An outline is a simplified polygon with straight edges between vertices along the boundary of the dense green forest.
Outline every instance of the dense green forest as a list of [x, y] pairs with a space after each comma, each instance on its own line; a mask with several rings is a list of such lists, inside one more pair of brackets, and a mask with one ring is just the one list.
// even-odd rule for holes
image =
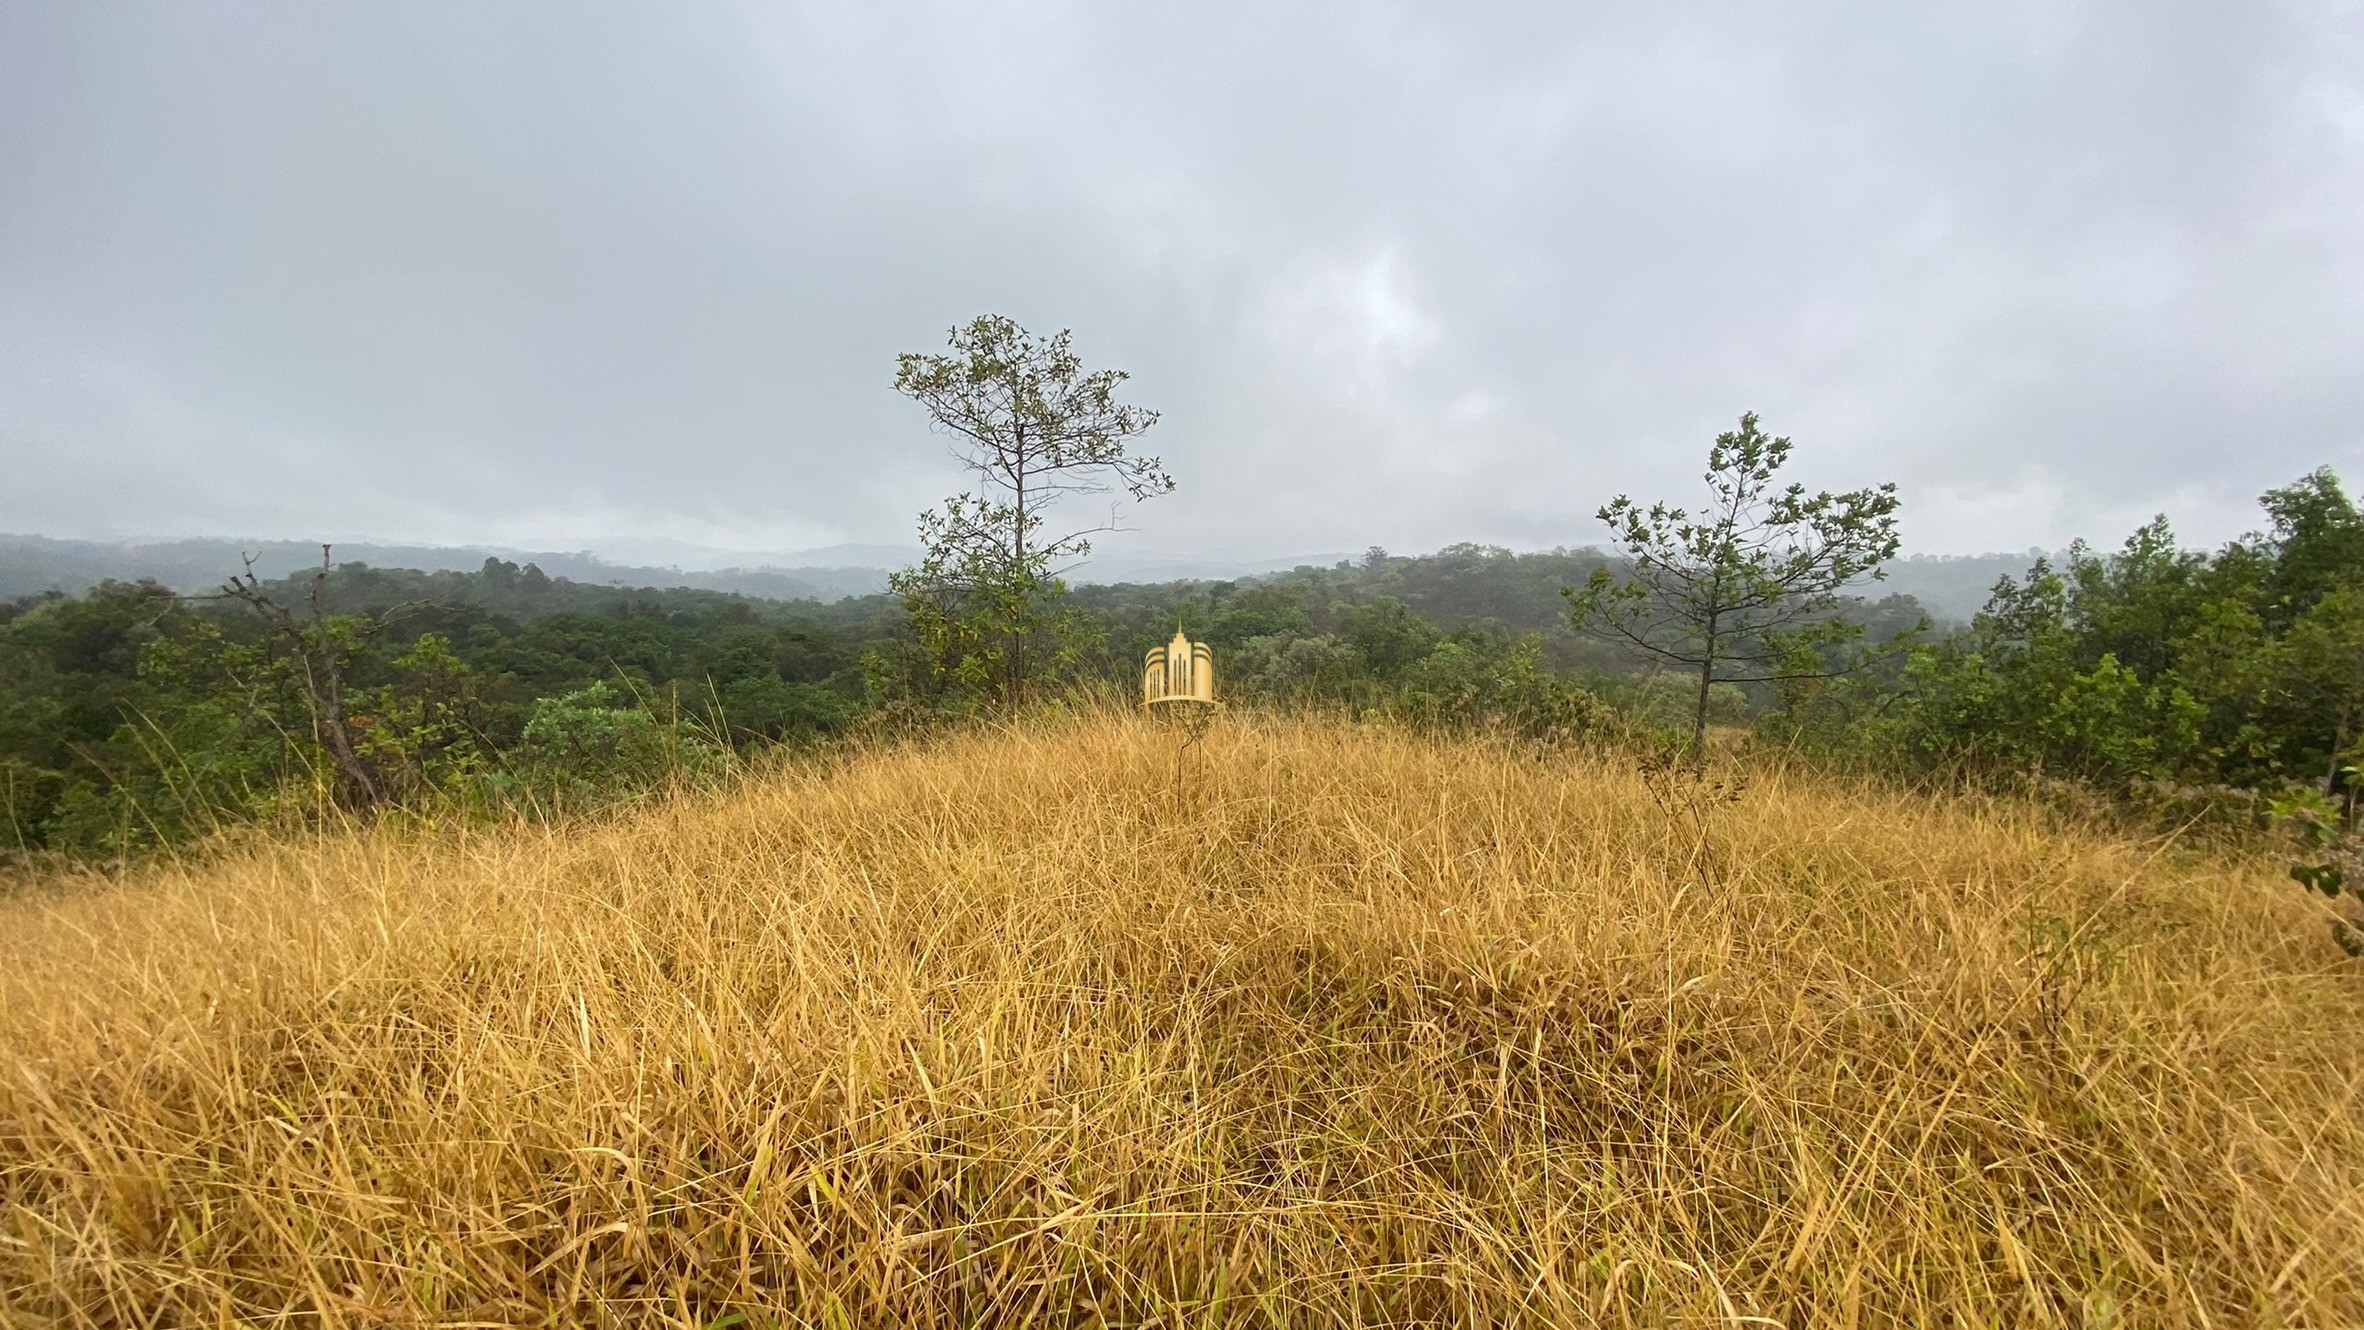
[[[891, 596], [779, 602], [704, 590], [594, 587], [495, 559], [473, 572], [418, 572], [353, 563], [252, 585], [247, 597], [190, 598], [146, 582], [0, 602], [0, 847], [106, 856], [185, 839], [226, 823], [341, 804], [547, 807], [598, 802], [777, 745], [812, 745], [869, 725], [921, 723], [982, 710], [979, 697], [928, 684], [904, 603]], [[1864, 630], [1860, 667], [1780, 687], [1715, 686], [1712, 718], [1798, 751], [1921, 777], [2070, 777], [2104, 793], [2169, 782], [2348, 805], [2364, 713], [2364, 520], [2334, 475], [2324, 470], [2264, 496], [2261, 530], [2211, 553], [2180, 548], [2162, 518], [2107, 552], [2083, 545], [1998, 585], [1971, 625], [1930, 631], [1911, 597], [1857, 597], [1841, 611]], [[1464, 544], [1422, 557], [1387, 555], [1236, 581], [1082, 587], [1060, 592], [1064, 647], [1044, 676], [1058, 690], [1129, 690], [1142, 653], [1179, 627], [1216, 647], [1224, 695], [1236, 704], [1329, 707], [1412, 723], [1494, 728], [1542, 738], [1681, 725], [1690, 683], [1572, 624], [1566, 594], [1609, 563], [1594, 551], [1528, 554]]]
[[1998, 582], [1984, 611], [1966, 629], [1897, 653], [1862, 674], [1791, 690], [1772, 721], [1785, 733], [1813, 749], [1876, 759], [1914, 770], [1962, 773], [2041, 771], [2119, 789], [2135, 782], [2177, 781], [2257, 791], [2311, 791], [2351, 803], [2359, 727], [2364, 725], [2364, 517], [2327, 467], [2262, 497], [2264, 528], [2210, 553], [2182, 548], [2164, 516], [2144, 525], [2111, 552], [2076, 544], [2058, 565], [2042, 560], [2021, 579]]
[[424, 573], [350, 565], [261, 585], [259, 592], [291, 613], [292, 633], [248, 602], [178, 597], [155, 583], [106, 583], [82, 596], [25, 597], [0, 608], [0, 844], [105, 853], [183, 837], [312, 791], [331, 764], [319, 685], [333, 667], [354, 759], [390, 794], [527, 795], [530, 780], [548, 797], [661, 778], [659, 758], [835, 733], [863, 708], [862, 642], [892, 631], [893, 606], [881, 598], [790, 605], [692, 589], [623, 591], [547, 577], [538, 568], [488, 560], [481, 571]]
[[[776, 602], [706, 590], [596, 587], [493, 559], [474, 572], [422, 572], [350, 563], [257, 584], [291, 618], [293, 633], [244, 600], [180, 596], [154, 583], [108, 582], [80, 596], [45, 595], [0, 602], [0, 845], [104, 855], [182, 839], [221, 824], [333, 796], [338, 774], [312, 686], [335, 651], [353, 757], [386, 798], [543, 803], [613, 798], [690, 766], [780, 744], [810, 744], [864, 724], [955, 714], [974, 707], [915, 685], [902, 667], [911, 645], [905, 608], [891, 596]], [[1328, 705], [1450, 724], [1507, 723], [1554, 734], [1597, 722], [1604, 696], [1644, 714], [1663, 700], [1631, 678], [1631, 662], [1570, 630], [1560, 589], [1601, 562], [1596, 555], [1528, 554], [1464, 545], [1416, 559], [1374, 552], [1360, 562], [1232, 582], [1081, 587], [1067, 594], [1080, 631], [1053, 681], [1061, 688], [1130, 689], [1142, 652], [1182, 626], [1221, 652], [1224, 694], [1242, 703]], [[1739, 718], [1748, 703], [1720, 694], [1720, 716]]]

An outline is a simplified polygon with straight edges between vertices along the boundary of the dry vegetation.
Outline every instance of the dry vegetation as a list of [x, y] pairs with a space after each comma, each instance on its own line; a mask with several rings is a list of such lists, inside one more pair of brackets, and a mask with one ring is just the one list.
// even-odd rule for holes
[[801, 769], [595, 825], [351, 836], [255, 846], [0, 905], [0, 1323], [38, 1324], [1380, 1324], [2353, 1325], [2364, 1321], [2364, 1134], [2356, 1115], [2364, 986], [2300, 891], [2270, 872], [2050, 825], [2022, 808], [1914, 800], [1767, 770], [1727, 809], [1703, 886], [1692, 842], [1618, 762], [1235, 716], [1194, 757], [1202, 782], [1178, 791], [1171, 737], [1126, 720], [1071, 721]]

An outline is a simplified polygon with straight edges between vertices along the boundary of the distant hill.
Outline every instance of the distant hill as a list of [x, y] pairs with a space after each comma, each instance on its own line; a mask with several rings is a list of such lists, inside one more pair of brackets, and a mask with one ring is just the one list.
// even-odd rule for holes
[[[334, 545], [336, 560], [384, 569], [471, 572], [492, 557], [586, 586], [695, 589], [777, 600], [831, 601], [883, 593], [889, 570], [916, 560], [917, 549], [891, 545], [842, 545], [776, 555], [788, 563], [693, 567], [640, 565], [610, 561], [588, 551], [529, 551], [497, 546], [438, 546], [353, 542]], [[181, 591], [204, 591], [242, 568], [241, 555], [254, 554], [258, 573], [270, 580], [317, 565], [320, 546], [310, 542], [210, 538], [112, 543], [0, 534], [0, 599], [54, 591], [77, 594], [102, 581], [152, 578]], [[2037, 552], [1967, 556], [1910, 556], [1889, 565], [1887, 581], [1862, 589], [1869, 598], [1892, 594], [1912, 596], [1938, 620], [1965, 621], [1983, 605], [1995, 580], [2022, 574]], [[1079, 585], [1150, 584], [1249, 578], [1308, 568], [1329, 569], [1350, 556], [1337, 552], [1277, 558], [1100, 555], [1075, 570], [1069, 579]], [[1497, 581], [1504, 570], [1517, 566], [1556, 615], [1558, 576], [1581, 576], [1598, 556], [1587, 549], [1490, 561], [1477, 580]], [[1479, 546], [1455, 546], [1414, 562], [1441, 561], [1458, 569]], [[1455, 618], [1454, 591], [1445, 592], [1423, 610], [1448, 621]], [[684, 545], [680, 553], [709, 563], [734, 556]]]
[[1886, 580], [1865, 595], [1894, 594], [1913, 596], [1935, 619], [1966, 622], [1984, 606], [1995, 583], [2003, 578], [2018, 579], [2044, 552], [2032, 550], [2024, 553], [1962, 556], [1909, 556], [1886, 565]]
[[[1317, 584], [1336, 591], [1395, 597], [1425, 616], [1448, 627], [1488, 618], [1530, 631], [1561, 626], [1568, 610], [1560, 588], [1582, 582], [1607, 556], [1593, 547], [1528, 552], [1464, 543], [1426, 555], [1343, 558], [1331, 556], [1270, 562], [1253, 572], [1211, 572], [1206, 565], [1176, 566], [1174, 571], [1144, 564], [1129, 583], [1208, 582], [1233, 577], [1269, 585]], [[1886, 581], [1858, 583], [1847, 592], [1870, 603], [1906, 596], [1941, 624], [1964, 624], [1983, 607], [1996, 580], [2022, 575], [2037, 553], [1964, 556], [1913, 556], [1888, 564]], [[1085, 604], [1100, 606], [1115, 604], [1129, 587], [1105, 586], [1085, 595]], [[1106, 580], [1087, 577], [1074, 580], [1087, 585]]]
[[[133, 543], [103, 543], [0, 533], [0, 599], [52, 591], [78, 593], [105, 580], [154, 579], [177, 590], [196, 591], [212, 587], [242, 568], [242, 555], [256, 556], [256, 571], [268, 581], [317, 565], [321, 554], [318, 543], [205, 538]], [[333, 551], [338, 562], [424, 571], [475, 571], [489, 558], [537, 566], [547, 575], [589, 585], [700, 589], [782, 600], [835, 600], [884, 590], [886, 567], [836, 566], [691, 569], [614, 564], [588, 552], [525, 551], [501, 547], [454, 547], [357, 542], [335, 544]]]
[[[709, 590], [777, 600], [835, 600], [884, 592], [890, 570], [912, 564], [921, 556], [916, 546], [844, 544], [779, 554], [749, 554], [681, 544], [643, 544], [647, 551], [678, 559], [662, 566], [611, 560], [588, 551], [531, 551], [502, 546], [442, 546], [339, 541], [332, 547], [337, 561], [427, 572], [478, 570], [488, 558], [538, 567], [547, 575], [587, 585]], [[204, 538], [116, 543], [58, 539], [36, 535], [0, 534], [0, 599], [50, 592], [79, 593], [106, 580], [153, 579], [182, 592], [207, 590], [242, 568], [242, 555], [255, 554], [257, 572], [269, 581], [316, 565], [321, 554], [317, 542]], [[1069, 575], [1076, 583], [1163, 582], [1245, 577], [1346, 558], [1341, 552], [1279, 558], [1130, 556], [1113, 551], [1095, 556]]]

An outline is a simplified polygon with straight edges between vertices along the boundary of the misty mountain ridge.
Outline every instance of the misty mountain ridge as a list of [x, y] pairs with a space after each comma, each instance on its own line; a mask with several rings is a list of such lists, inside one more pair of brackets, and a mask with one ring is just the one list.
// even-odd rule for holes
[[[767, 555], [673, 543], [682, 560], [664, 566], [619, 562], [590, 551], [536, 551], [496, 545], [453, 546], [353, 540], [332, 545], [338, 563], [425, 571], [474, 572], [488, 559], [538, 566], [545, 574], [589, 585], [683, 588], [724, 592], [765, 599], [832, 601], [884, 592], [890, 570], [917, 562], [917, 547], [851, 543]], [[204, 592], [240, 570], [247, 554], [267, 581], [317, 566], [321, 551], [317, 542], [204, 538], [116, 542], [69, 540], [34, 535], [0, 534], [0, 599], [54, 592], [77, 594], [103, 581], [151, 578], [178, 591]], [[1910, 595], [1939, 619], [1966, 620], [1983, 605], [1995, 580], [2022, 574], [2039, 552], [2012, 554], [1907, 556], [1888, 564], [1886, 579], [1857, 589], [1864, 596]], [[1328, 567], [1359, 556], [1335, 551], [1283, 557], [1096, 554], [1070, 571], [1069, 580], [1081, 585], [1232, 580], [1286, 572], [1299, 567]]]
[[[793, 567], [663, 567], [613, 562], [589, 551], [536, 551], [496, 545], [450, 546], [351, 541], [331, 543], [336, 562], [425, 571], [475, 571], [489, 559], [537, 566], [550, 576], [592, 585], [685, 587], [730, 592], [769, 599], [830, 601], [884, 591], [888, 565], [868, 566], [841, 561], [851, 553], [869, 552], [892, 557], [895, 546], [841, 546], [813, 553], [820, 557]], [[271, 581], [318, 565], [321, 555], [319, 542], [202, 538], [118, 543], [57, 539], [32, 535], [0, 534], [0, 598], [50, 592], [79, 593], [102, 581], [150, 578], [182, 592], [206, 591], [242, 569], [244, 556], [253, 555], [257, 574]]]

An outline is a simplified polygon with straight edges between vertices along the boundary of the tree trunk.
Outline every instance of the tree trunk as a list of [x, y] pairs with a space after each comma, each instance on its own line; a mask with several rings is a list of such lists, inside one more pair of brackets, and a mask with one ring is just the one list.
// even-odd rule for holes
[[1692, 763], [1698, 765], [1703, 762], [1707, 711], [1713, 674], [1713, 659], [1703, 664], [1696, 701], [1694, 720], [1689, 743], [1689, 752]]
[[1014, 615], [1009, 646], [1009, 657], [1005, 670], [1005, 711], [1014, 716], [1019, 709], [1025, 680], [1026, 594], [1026, 479], [1023, 425], [1015, 432], [1019, 446], [1018, 459], [1014, 474], [1015, 526], [1013, 535], [1014, 565], [1012, 574], [1019, 601], [1013, 607]]
[[1706, 645], [1695, 705], [1694, 720], [1689, 748], [1690, 759], [1694, 767], [1703, 764], [1706, 724], [1716, 654], [1717, 630], [1719, 615], [1711, 613], [1707, 620], [1705, 638]]
[[2328, 798], [2336, 792], [2340, 773], [2342, 752], [2346, 745], [2349, 716], [2347, 710], [2343, 708], [2335, 725], [2333, 742], [2327, 764], [2327, 770], [2323, 785], [2323, 794]]
[[349, 732], [340, 708], [324, 717], [326, 722], [322, 727], [326, 746], [342, 772], [358, 791], [365, 806], [373, 806], [380, 801], [380, 791], [351, 741]]
[[[325, 688], [318, 682], [311, 665], [306, 666], [306, 679], [312, 693], [315, 712], [317, 737], [327, 749], [342, 774], [358, 792], [364, 807], [374, 807], [380, 800], [380, 792], [374, 779], [353, 744], [342, 697], [342, 662], [330, 655], [321, 662], [320, 672], [326, 675]], [[307, 649], [299, 637], [298, 650]]]

